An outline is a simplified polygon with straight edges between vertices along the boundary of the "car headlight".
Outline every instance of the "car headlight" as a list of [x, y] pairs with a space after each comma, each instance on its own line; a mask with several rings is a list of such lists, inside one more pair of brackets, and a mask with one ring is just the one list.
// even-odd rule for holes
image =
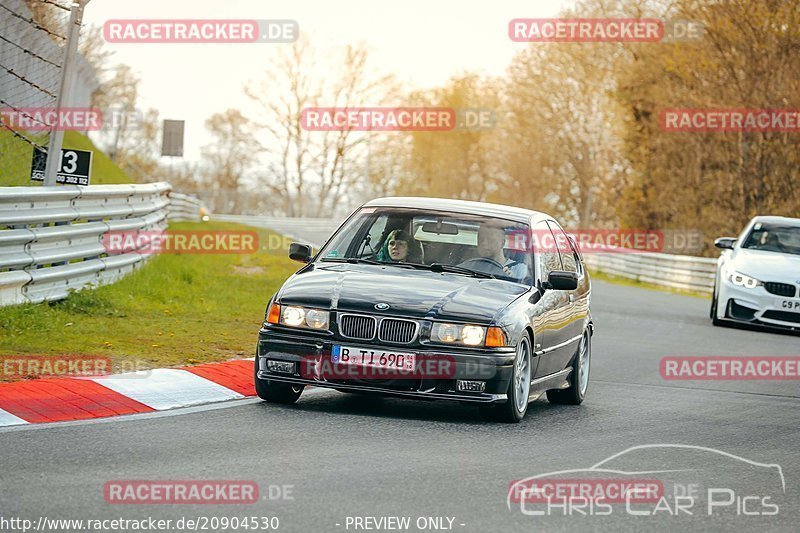
[[306, 308], [298, 306], [282, 306], [278, 304], [272, 304], [267, 317], [267, 322], [271, 324], [278, 324], [293, 327], [298, 327], [319, 330], [328, 330], [330, 313], [322, 310]]
[[462, 342], [467, 345], [472, 346], [476, 346], [482, 343], [485, 337], [485, 328], [477, 326], [468, 326], [463, 327], [461, 331]]
[[431, 332], [431, 341], [452, 344], [458, 344], [468, 346], [477, 346], [498, 347], [507, 345], [507, 339], [501, 328], [497, 327], [493, 327], [487, 328], [482, 326], [445, 323], [434, 323]]
[[740, 286], [751, 289], [755, 288], [764, 284], [760, 281], [747, 275], [735, 271], [730, 274], [730, 281], [735, 285]]
[[435, 324], [432, 333], [432, 339], [449, 343], [457, 342], [459, 339], [459, 327], [453, 324]]

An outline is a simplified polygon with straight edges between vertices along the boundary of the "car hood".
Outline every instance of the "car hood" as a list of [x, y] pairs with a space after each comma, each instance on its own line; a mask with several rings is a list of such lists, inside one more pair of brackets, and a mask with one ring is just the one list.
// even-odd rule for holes
[[[353, 312], [445, 320], [474, 322], [488, 324], [496, 314], [529, 289], [521, 285], [499, 280], [476, 278], [450, 273], [438, 273], [387, 266], [338, 264], [321, 266], [316, 264], [307, 270], [302, 270], [287, 280], [278, 295], [278, 302], [288, 305], [304, 305]], [[378, 303], [389, 304], [389, 309], [375, 310]]]
[[796, 284], [800, 284], [800, 256], [789, 254], [747, 249], [737, 249], [730, 259], [729, 266], [734, 270], [762, 281], [769, 281]]

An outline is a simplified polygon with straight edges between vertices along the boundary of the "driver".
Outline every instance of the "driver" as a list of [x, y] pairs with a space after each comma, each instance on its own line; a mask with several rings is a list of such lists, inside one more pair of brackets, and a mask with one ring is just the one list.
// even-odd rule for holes
[[493, 264], [499, 271], [501, 268], [504, 275], [520, 280], [525, 278], [528, 274], [528, 267], [526, 264], [506, 259], [503, 251], [506, 239], [505, 232], [502, 228], [487, 225], [483, 225], [479, 228], [477, 239], [478, 242], [477, 249], [479, 257], [467, 260], [458, 266], [486, 272], [486, 262]]
[[776, 251], [785, 252], [786, 248], [781, 241], [778, 235], [774, 233], [768, 233], [764, 241], [764, 247]]

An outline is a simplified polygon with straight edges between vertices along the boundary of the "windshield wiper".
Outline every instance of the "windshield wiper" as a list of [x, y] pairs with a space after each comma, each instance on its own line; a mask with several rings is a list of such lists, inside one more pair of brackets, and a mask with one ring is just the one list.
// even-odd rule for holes
[[494, 275], [487, 273], [449, 264], [434, 263], [427, 265], [415, 263], [408, 263], [417, 268], [422, 268], [430, 270], [434, 272], [441, 272], [456, 273], [475, 277], [497, 279]]
[[406, 268], [412, 268], [410, 264], [406, 263], [392, 262], [383, 262], [370, 259], [360, 258], [325, 258], [320, 260], [323, 262], [348, 263], [349, 264], [365, 264], [381, 266], [396, 266]]
[[429, 265], [418, 263], [392, 262], [382, 262], [370, 259], [360, 258], [322, 258], [322, 262], [344, 263], [355, 264], [366, 264], [382, 266], [394, 266], [404, 268], [409, 268], [429, 270], [435, 272], [441, 272], [456, 273], [474, 277], [496, 279], [494, 275], [454, 265], [435, 263]]
[[354, 264], [365, 264], [380, 265], [385, 264], [374, 260], [362, 258], [324, 258], [320, 260], [323, 262], [347, 263]]

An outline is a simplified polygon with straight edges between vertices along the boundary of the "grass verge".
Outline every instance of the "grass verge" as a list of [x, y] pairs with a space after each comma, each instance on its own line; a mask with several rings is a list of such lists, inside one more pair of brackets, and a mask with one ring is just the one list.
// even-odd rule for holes
[[[33, 149], [30, 144], [13, 136], [6, 128], [0, 128], [0, 187], [9, 186], [36, 186], [40, 182], [31, 182], [30, 173]], [[100, 150], [95, 146], [89, 138], [75, 131], [66, 131], [64, 134], [63, 149], [69, 148], [92, 151], [91, 184], [111, 184], [132, 183], [131, 178], [116, 165]], [[34, 139], [43, 142], [41, 135]]]
[[599, 280], [626, 286], [630, 286], [689, 296], [711, 300], [711, 294], [703, 292], [672, 288], [654, 284], [630, 279], [625, 277], [608, 274], [599, 270], [589, 269], [592, 280]]
[[16, 355], [84, 355], [110, 357], [115, 368], [146, 367], [154, 368], [214, 361], [253, 355], [258, 331], [268, 299], [300, 265], [287, 258], [284, 250], [267, 250], [271, 232], [232, 223], [211, 222], [200, 224], [187, 223], [171, 224], [170, 229], [195, 230], [245, 230], [258, 232], [261, 247], [257, 253], [243, 255], [193, 254], [157, 255], [138, 270], [114, 284], [73, 293], [66, 300], [40, 304], [27, 304], [0, 308], [0, 360]]

